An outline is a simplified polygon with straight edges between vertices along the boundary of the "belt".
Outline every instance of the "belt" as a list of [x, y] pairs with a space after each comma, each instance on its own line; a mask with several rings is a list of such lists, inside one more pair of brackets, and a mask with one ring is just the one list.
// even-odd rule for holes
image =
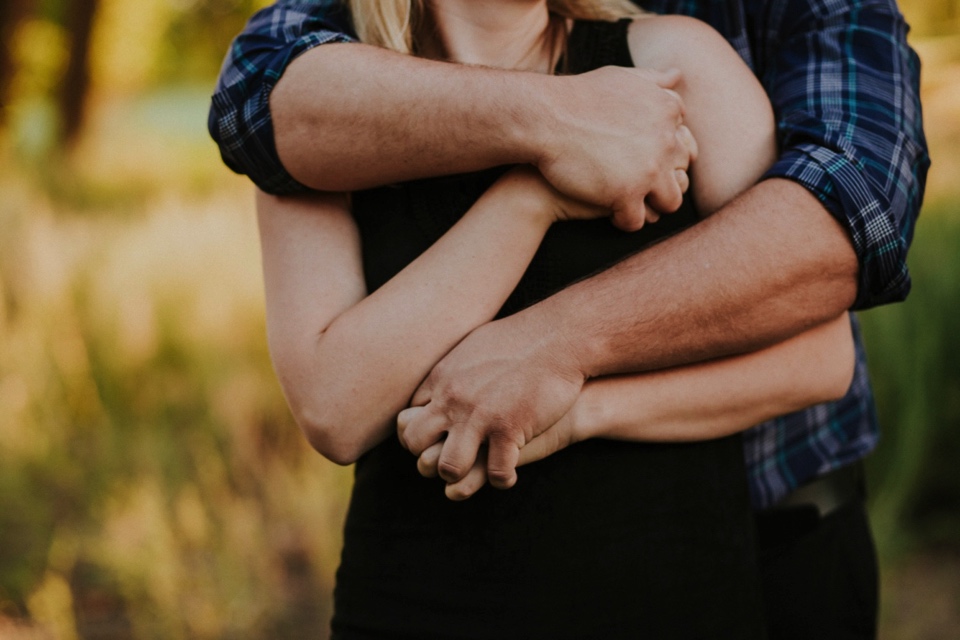
[[847, 466], [831, 471], [796, 489], [767, 511], [776, 511], [782, 509], [798, 507], [815, 507], [820, 518], [825, 517], [836, 510], [865, 495], [863, 462], [859, 461]]
[[772, 507], [754, 513], [758, 545], [763, 554], [765, 550], [779, 548], [817, 529], [824, 518], [846, 506], [865, 497], [863, 465], [860, 461], [823, 475], [793, 491]]

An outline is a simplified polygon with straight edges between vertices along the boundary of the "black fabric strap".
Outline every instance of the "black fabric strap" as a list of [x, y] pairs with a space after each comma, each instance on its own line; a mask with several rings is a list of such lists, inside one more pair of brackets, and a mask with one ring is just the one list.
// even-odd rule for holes
[[616, 22], [590, 21], [576, 21], [570, 34], [567, 48], [570, 53], [566, 71], [570, 74], [579, 74], [608, 65], [627, 67], [634, 67], [626, 36], [631, 20], [623, 19]]

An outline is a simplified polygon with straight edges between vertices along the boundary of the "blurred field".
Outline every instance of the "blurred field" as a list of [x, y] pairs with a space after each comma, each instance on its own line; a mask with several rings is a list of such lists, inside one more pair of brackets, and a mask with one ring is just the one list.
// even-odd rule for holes
[[309, 451], [289, 417], [271, 370], [265, 345], [258, 251], [248, 184], [225, 174], [204, 196], [162, 191], [111, 203], [112, 211], [74, 211], [32, 187], [23, 175], [2, 183], [0, 266], [3, 272], [0, 357], [0, 605], [7, 620], [30, 620], [53, 631], [55, 637], [277, 637], [269, 631], [320, 623], [325, 617], [349, 474]]
[[[91, 106], [83, 133], [68, 153], [51, 144], [53, 114], [43, 71], [63, 63], [54, 55], [24, 47], [31, 71], [18, 79], [17, 99], [4, 107], [10, 125], [0, 131], [0, 638], [248, 638], [323, 637], [351, 472], [326, 462], [307, 447], [289, 416], [271, 370], [265, 342], [259, 255], [249, 184], [225, 170], [203, 128], [214, 63], [197, 64], [175, 82], [168, 53], [137, 61], [134, 35], [100, 50]], [[934, 165], [911, 259], [915, 290], [907, 303], [862, 314], [884, 433], [883, 443], [871, 462], [872, 512], [884, 569], [883, 639], [904, 640], [960, 638], [960, 374], [960, 145], [960, 41], [956, 12], [930, 18], [927, 4], [905, 5], [923, 27], [916, 45], [924, 60], [924, 106]], [[223, 6], [213, 2], [151, 2], [143, 3], [153, 20], [175, 25], [189, 9]], [[62, 48], [63, 32], [36, 19], [20, 37]], [[114, 23], [130, 19], [121, 2], [105, 2], [100, 18]], [[229, 35], [255, 4], [231, 4], [236, 15], [219, 28]]]

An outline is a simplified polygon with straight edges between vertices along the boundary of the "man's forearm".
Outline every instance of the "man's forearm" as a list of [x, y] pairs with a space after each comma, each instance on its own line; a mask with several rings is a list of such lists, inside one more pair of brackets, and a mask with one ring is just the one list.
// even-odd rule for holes
[[506, 163], [534, 162], [537, 158], [532, 149], [538, 121], [527, 116], [545, 108], [537, 74], [501, 72], [477, 67], [464, 67], [407, 56], [371, 46], [353, 43], [324, 45], [302, 55], [289, 66], [270, 97], [278, 153], [285, 167], [295, 178], [309, 186], [324, 190], [353, 190], [409, 179], [475, 170]]
[[704, 222], [524, 311], [508, 321], [521, 322], [550, 337], [544, 347], [567, 354], [569, 367], [578, 367], [585, 377], [663, 368], [754, 350], [783, 340], [835, 317], [850, 306], [856, 294], [858, 261], [846, 232], [804, 187], [786, 180], [769, 180], [759, 184]]
[[681, 188], [676, 174], [688, 167], [694, 146], [681, 117], [683, 106], [678, 93], [666, 90], [682, 81], [679, 72], [608, 67], [581, 74], [561, 77], [424, 60], [360, 44], [331, 44], [308, 51], [291, 63], [270, 96], [271, 117], [279, 157], [287, 171], [302, 184], [321, 190], [349, 191], [413, 179], [477, 170], [503, 164], [528, 163], [536, 165], [551, 184], [567, 196], [610, 209], [618, 227], [637, 229], [645, 220], [645, 201], [658, 211], [674, 211], [681, 203]]

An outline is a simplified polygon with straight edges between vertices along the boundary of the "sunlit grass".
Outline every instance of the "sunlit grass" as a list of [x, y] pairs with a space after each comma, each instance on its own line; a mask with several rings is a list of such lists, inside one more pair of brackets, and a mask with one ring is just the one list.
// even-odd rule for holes
[[[21, 180], [4, 185], [0, 224], [2, 228], [0, 346], [0, 544], [0, 612], [29, 616], [49, 629], [125, 625], [139, 637], [253, 637], [312, 618], [319, 628], [326, 617], [349, 476], [310, 451], [290, 419], [271, 370], [265, 345], [261, 278], [250, 190], [240, 179], [225, 177], [226, 186], [215, 197], [194, 201], [156, 196], [135, 215], [84, 218], [53, 210], [50, 199]], [[69, 618], [74, 610], [94, 611], [105, 606], [109, 620]]]

